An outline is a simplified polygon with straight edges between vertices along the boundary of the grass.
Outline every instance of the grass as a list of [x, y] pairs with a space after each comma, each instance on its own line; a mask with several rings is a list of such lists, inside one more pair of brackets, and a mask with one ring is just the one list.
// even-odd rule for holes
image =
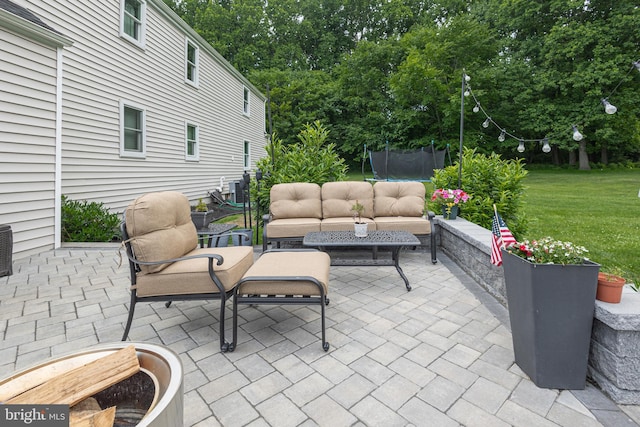
[[601, 265], [601, 270], [618, 270], [623, 277], [636, 283], [640, 277], [640, 263], [637, 258], [640, 253], [640, 184], [640, 170], [593, 170], [589, 171], [567, 170], [540, 170], [530, 171], [525, 181], [525, 211], [529, 224], [527, 238], [537, 238], [547, 236], [585, 246], [589, 251], [589, 258]]

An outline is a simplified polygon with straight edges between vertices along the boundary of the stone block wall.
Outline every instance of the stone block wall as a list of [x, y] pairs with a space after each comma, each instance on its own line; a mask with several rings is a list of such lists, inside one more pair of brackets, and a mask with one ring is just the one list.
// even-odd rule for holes
[[[589, 376], [618, 404], [640, 404], [640, 293], [626, 288], [620, 304], [612, 304], [596, 301], [589, 359]], [[445, 220], [439, 215], [435, 219], [437, 238], [439, 243], [438, 252], [443, 252], [502, 304], [507, 306], [505, 286], [502, 267], [496, 267], [490, 263], [492, 232], [461, 218], [454, 220]]]

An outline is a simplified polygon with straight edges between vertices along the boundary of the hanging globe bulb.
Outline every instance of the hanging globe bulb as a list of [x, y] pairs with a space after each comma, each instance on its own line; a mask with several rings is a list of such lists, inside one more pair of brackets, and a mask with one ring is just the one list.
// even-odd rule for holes
[[573, 139], [576, 141], [580, 141], [583, 139], [583, 135], [579, 132], [578, 128], [574, 125], [572, 126], [573, 132]]
[[549, 142], [547, 138], [546, 138], [542, 140], [543, 144], [542, 151], [545, 153], [549, 153], [551, 150], [551, 146], [550, 148]]
[[470, 88], [467, 87], [464, 92], [464, 96], [467, 97], [470, 95]]
[[525, 151], [525, 145], [523, 140], [520, 140], [520, 142], [517, 148], [517, 151], [521, 153]]
[[464, 77], [465, 81], [468, 82], [472, 79], [471, 78], [469, 75], [465, 74]]
[[475, 103], [477, 104], [473, 107], [472, 111], [475, 113], [479, 112], [480, 108], [480, 104], [479, 103]]
[[500, 142], [504, 142], [505, 140], [505, 134], [506, 134], [505, 130], [502, 130], [498, 138], [499, 143]]
[[633, 64], [640, 73], [640, 61], [634, 61]]
[[482, 125], [484, 128], [488, 128], [489, 125], [491, 120], [488, 116], [487, 118], [482, 124]]
[[610, 104], [608, 100], [603, 98], [601, 101], [604, 106], [606, 114], [615, 114], [617, 111], [617, 107], [613, 106], [615, 105]]

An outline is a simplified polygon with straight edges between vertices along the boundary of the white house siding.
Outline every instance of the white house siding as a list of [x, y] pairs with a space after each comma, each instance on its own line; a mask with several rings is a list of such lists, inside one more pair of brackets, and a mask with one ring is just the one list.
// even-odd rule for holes
[[[204, 196], [218, 184], [223, 175], [227, 181], [240, 179], [243, 172], [243, 140], [252, 141], [252, 163], [265, 154], [264, 97], [224, 61], [214, 57], [216, 53], [196, 34], [179, 26], [177, 18], [161, 0], [148, 0], [146, 11], [146, 45], [144, 50], [120, 37], [120, 2], [91, 0], [55, 2], [20, 1], [45, 21], [75, 41], [73, 46], [65, 49], [63, 82], [62, 163], [62, 193], [73, 199], [103, 202], [115, 212], [121, 212], [132, 199], [145, 192], [170, 189], [184, 192], [193, 200]], [[119, 131], [119, 112], [121, 99], [146, 108], [146, 159], [120, 158]], [[199, 45], [199, 87], [195, 88], [184, 81], [186, 31], [193, 43]], [[185, 121], [199, 126], [200, 157], [198, 162], [185, 161]], [[242, 114], [244, 85], [252, 88], [250, 118]]]
[[54, 246], [54, 208], [56, 89], [56, 48], [42, 45], [27, 38], [6, 30], [0, 23], [0, 224], [8, 224], [12, 227], [14, 258], [26, 256]]

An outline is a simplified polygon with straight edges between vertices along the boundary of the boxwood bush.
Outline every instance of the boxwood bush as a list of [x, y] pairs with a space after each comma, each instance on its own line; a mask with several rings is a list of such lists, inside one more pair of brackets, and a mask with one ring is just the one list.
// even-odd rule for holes
[[66, 196], [62, 194], [62, 242], [110, 242], [118, 239], [120, 235], [119, 228], [120, 220], [118, 215], [114, 213], [110, 213], [103, 203], [71, 200]]
[[[507, 160], [503, 159], [497, 154], [486, 155], [477, 153], [475, 149], [465, 149], [463, 153], [461, 186], [464, 191], [471, 195], [471, 199], [466, 203], [460, 206], [460, 216], [487, 229], [491, 229], [495, 204], [499, 213], [517, 239], [525, 234], [527, 230], [527, 220], [524, 214], [523, 203], [524, 185], [523, 181], [527, 174], [521, 159]], [[459, 168], [457, 164], [436, 171], [432, 182], [435, 188], [457, 188]]]

